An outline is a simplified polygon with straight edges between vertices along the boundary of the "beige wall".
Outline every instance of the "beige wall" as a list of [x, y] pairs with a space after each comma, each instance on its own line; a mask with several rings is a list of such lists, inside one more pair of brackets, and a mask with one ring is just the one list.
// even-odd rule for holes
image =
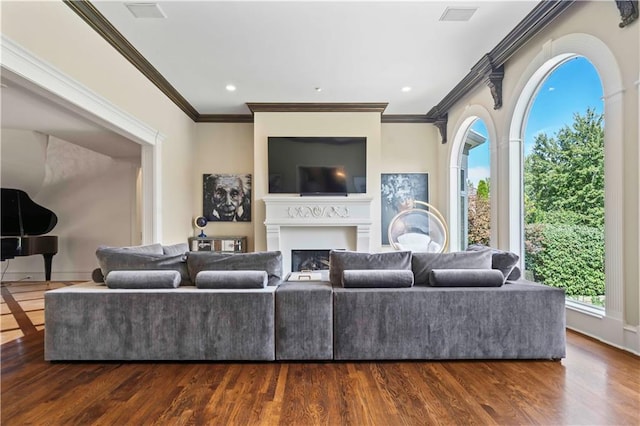
[[431, 124], [400, 124], [384, 123], [382, 127], [382, 157], [380, 173], [429, 173], [429, 201], [440, 211], [443, 207], [440, 198], [444, 189], [439, 179], [441, 166], [438, 160], [438, 151], [440, 143], [440, 137], [437, 128]]
[[195, 192], [193, 185], [191, 166], [195, 127], [195, 123], [188, 117], [120, 54], [68, 7], [60, 1], [52, 2], [2, 2], [1, 28], [4, 35], [24, 48], [78, 82], [166, 136], [161, 149], [161, 237], [163, 243], [175, 243], [185, 241], [192, 233], [192, 202]]
[[[247, 235], [249, 240], [249, 250], [263, 250], [266, 246], [264, 220], [264, 204], [261, 198], [267, 193], [266, 167], [266, 137], [271, 135], [310, 136], [326, 135], [339, 136], [358, 136], [370, 134], [372, 143], [368, 139], [369, 163], [366, 168], [373, 181], [377, 181], [377, 190], [370, 190], [369, 194], [379, 198], [379, 183], [380, 173], [430, 173], [429, 189], [431, 200], [437, 200], [441, 188], [437, 180], [438, 174], [437, 148], [440, 142], [437, 129], [429, 124], [380, 124], [379, 115], [372, 119], [361, 117], [354, 121], [350, 117], [340, 113], [283, 113], [279, 114], [269, 113], [264, 119], [268, 123], [258, 124], [262, 134], [259, 144], [260, 157], [255, 159], [260, 173], [254, 170], [254, 124], [212, 123], [201, 123], [197, 125], [192, 178], [195, 194], [192, 205], [194, 217], [202, 214], [202, 173], [253, 173], [252, 223], [231, 223], [219, 222], [209, 223], [205, 231], [209, 235], [224, 236]], [[380, 219], [380, 205], [373, 210], [374, 218]], [[254, 238], [261, 239], [264, 246], [254, 245]], [[379, 240], [380, 230], [375, 235]]]
[[[496, 135], [498, 167], [491, 183], [497, 188], [498, 201], [497, 222], [499, 236], [498, 243], [504, 248], [508, 247], [513, 229], [509, 229], [509, 185], [518, 183], [509, 181], [509, 161], [510, 128], [516, 113], [516, 102], [524, 86], [534, 71], [544, 63], [545, 58], [551, 59], [558, 54], [560, 44], [572, 36], [585, 39], [584, 35], [592, 36], [604, 43], [615, 59], [602, 64], [599, 70], [601, 76], [615, 74], [610, 80], [619, 80], [621, 87], [604, 87], [606, 120], [605, 131], [605, 144], [617, 144], [616, 150], [620, 151], [619, 159], [607, 172], [622, 173], [620, 241], [616, 242], [615, 247], [606, 247], [621, 258], [623, 302], [623, 323], [635, 327], [640, 323], [639, 292], [640, 273], [639, 262], [639, 192], [638, 184], [639, 134], [638, 117], [640, 113], [638, 96], [640, 37], [640, 21], [624, 29], [619, 28], [620, 16], [614, 2], [577, 2], [557, 20], [538, 35], [505, 64], [505, 77], [503, 83], [503, 107], [497, 111], [493, 110], [493, 102], [488, 87], [480, 87], [458, 102], [449, 112], [448, 132], [452, 141], [471, 111], [488, 111], [488, 125], [496, 127]], [[453, 144], [449, 143], [438, 148], [439, 165], [448, 165]], [[448, 187], [448, 167], [442, 167], [439, 172], [440, 183]], [[577, 43], [576, 50], [589, 51], [591, 46]], [[607, 238], [610, 245], [614, 230], [607, 227]], [[615, 138], [607, 137], [613, 134], [613, 127], [619, 127]], [[624, 333], [619, 329], [613, 332], [620, 336]], [[604, 338], [598, 331], [589, 333]], [[612, 115], [612, 109], [621, 113]], [[608, 271], [607, 275], [621, 272]], [[515, 142], [511, 133], [511, 145]], [[620, 346], [627, 345], [621, 340]]]
[[[253, 173], [253, 124], [215, 123], [198, 123], [196, 130], [196, 138], [193, 154], [192, 183], [194, 194], [191, 205], [193, 218], [203, 215], [203, 174], [214, 173], [223, 173], [238, 174]], [[253, 252], [254, 214], [252, 210], [252, 222], [209, 222], [204, 232], [209, 236], [248, 236], [248, 250]], [[255, 198], [252, 202], [252, 208], [254, 211]]]

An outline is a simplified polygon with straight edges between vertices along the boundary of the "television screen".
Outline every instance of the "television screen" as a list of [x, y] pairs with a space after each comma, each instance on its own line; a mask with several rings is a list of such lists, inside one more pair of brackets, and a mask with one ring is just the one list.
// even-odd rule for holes
[[366, 137], [268, 137], [268, 157], [269, 193], [292, 193], [325, 195], [330, 194], [366, 193]]

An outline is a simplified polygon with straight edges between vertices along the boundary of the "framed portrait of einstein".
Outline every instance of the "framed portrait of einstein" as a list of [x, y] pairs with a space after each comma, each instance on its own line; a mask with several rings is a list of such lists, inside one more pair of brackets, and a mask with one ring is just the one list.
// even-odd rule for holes
[[242, 222], [251, 222], [251, 174], [203, 174], [203, 215], [209, 221]]

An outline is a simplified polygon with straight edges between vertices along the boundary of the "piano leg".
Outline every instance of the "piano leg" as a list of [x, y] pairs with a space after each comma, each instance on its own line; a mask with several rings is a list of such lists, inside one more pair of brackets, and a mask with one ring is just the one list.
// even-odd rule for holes
[[45, 275], [46, 281], [51, 281], [52, 260], [54, 254], [43, 254], [45, 270]]

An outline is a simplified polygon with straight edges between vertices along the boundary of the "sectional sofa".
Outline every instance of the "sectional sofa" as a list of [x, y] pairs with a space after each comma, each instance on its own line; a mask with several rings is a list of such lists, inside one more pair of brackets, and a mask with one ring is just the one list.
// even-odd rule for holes
[[97, 251], [100, 270], [93, 279], [107, 283], [89, 282], [45, 292], [45, 359], [51, 361], [74, 360], [171, 360], [250, 361], [321, 360], [559, 359], [565, 357], [564, 291], [517, 278], [514, 268], [501, 270], [500, 258], [506, 253], [486, 249], [440, 255], [404, 252], [375, 253], [331, 252], [331, 268], [316, 281], [292, 282], [282, 280], [282, 258], [279, 252], [232, 254], [189, 252], [182, 246], [163, 247], [156, 245], [142, 248], [102, 248]]

